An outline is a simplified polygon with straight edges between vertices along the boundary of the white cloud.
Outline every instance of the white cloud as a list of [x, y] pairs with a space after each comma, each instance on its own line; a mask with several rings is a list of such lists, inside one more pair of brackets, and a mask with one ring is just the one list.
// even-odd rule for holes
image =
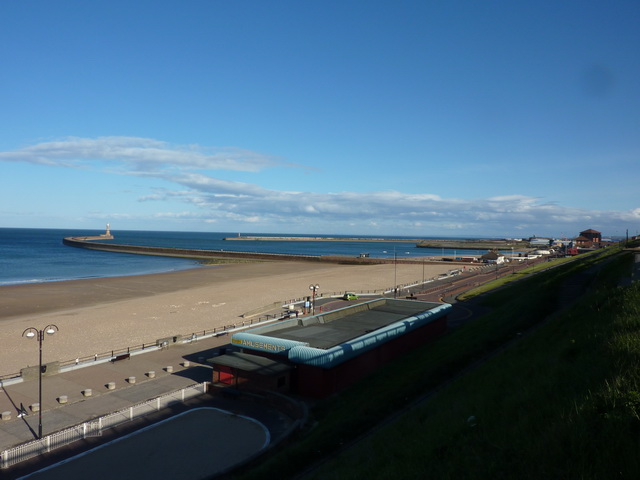
[[[141, 193], [138, 200], [147, 204], [143, 213], [137, 213], [133, 204], [129, 213], [86, 214], [90, 217], [144, 223], [145, 219], [164, 219], [193, 225], [211, 223], [236, 229], [245, 224], [263, 230], [322, 232], [357, 231], [359, 225], [363, 233], [428, 235], [432, 232], [509, 235], [519, 230], [523, 235], [577, 232], [585, 228], [595, 228], [603, 231], [626, 228], [637, 229], [640, 221], [640, 206], [626, 212], [589, 210], [556, 204], [542, 198], [519, 194], [498, 195], [479, 199], [447, 198], [428, 193], [408, 193], [396, 191], [358, 192], [328, 192], [324, 193], [267, 189], [257, 184], [227, 180], [211, 175], [214, 170], [222, 175], [225, 170], [256, 172], [268, 167], [291, 166], [276, 162], [272, 157], [238, 148], [215, 149], [201, 146], [177, 146], [153, 139], [129, 137], [104, 137], [93, 139], [71, 137], [60, 141], [45, 142], [8, 152], [0, 152], [0, 161], [50, 165], [65, 168], [117, 166], [116, 173], [174, 184], [176, 188], [156, 187], [149, 193]], [[155, 201], [163, 210], [149, 214], [149, 207]]]
[[[622, 222], [638, 217], [640, 210], [627, 212], [592, 211], [546, 203], [535, 197], [516, 195], [475, 200], [447, 199], [432, 195], [413, 195], [400, 192], [338, 193], [308, 193], [273, 191], [247, 184], [230, 182], [220, 182], [215, 180], [192, 182], [186, 178], [186, 184], [191, 190], [181, 190], [179, 195], [184, 202], [197, 202], [202, 209], [203, 218], [217, 218], [220, 222], [307, 225], [312, 225], [317, 229], [329, 228], [335, 231], [358, 224], [372, 228], [386, 229], [392, 234], [396, 231], [429, 231], [435, 229], [456, 232], [513, 232], [517, 230], [529, 230], [531, 235], [564, 231], [581, 230], [585, 228], [599, 228], [604, 230]], [[173, 177], [179, 184], [182, 179]]]
[[0, 152], [0, 161], [22, 162], [65, 167], [79, 167], [97, 161], [114, 163], [138, 171], [154, 171], [165, 168], [185, 170], [216, 170], [257, 171], [279, 164], [274, 158], [260, 153], [234, 147], [216, 148], [207, 148], [195, 145], [174, 145], [154, 139], [133, 137], [109, 137], [87, 138], [70, 137], [63, 140], [45, 142], [23, 148], [10, 152]]

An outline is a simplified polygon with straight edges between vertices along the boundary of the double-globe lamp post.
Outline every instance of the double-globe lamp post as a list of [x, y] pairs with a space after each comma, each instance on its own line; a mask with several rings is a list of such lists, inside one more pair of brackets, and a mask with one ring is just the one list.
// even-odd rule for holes
[[29, 327], [23, 332], [22, 336], [28, 338], [37, 338], [39, 345], [39, 367], [38, 371], [39, 375], [39, 389], [38, 428], [38, 438], [42, 439], [42, 411], [43, 407], [42, 402], [42, 375], [47, 366], [43, 367], [42, 360], [42, 345], [45, 334], [49, 335], [53, 335], [59, 330], [57, 326], [53, 324], [49, 324], [44, 329], [40, 330], [33, 327]]
[[321, 287], [317, 284], [311, 284], [310, 286], [309, 284], [309, 289], [312, 290], [312, 313], [314, 316], [315, 312], [315, 299], [317, 290]]

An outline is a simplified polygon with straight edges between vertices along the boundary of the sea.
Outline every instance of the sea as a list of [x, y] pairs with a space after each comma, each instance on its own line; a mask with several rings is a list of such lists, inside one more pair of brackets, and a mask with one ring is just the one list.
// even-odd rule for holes
[[[65, 236], [90, 236], [103, 234], [105, 230], [6, 228], [0, 228], [0, 286], [9, 285], [60, 281], [169, 272], [200, 267], [198, 260], [97, 251], [66, 246], [61, 242]], [[224, 237], [232, 237], [239, 234], [230, 232], [113, 231], [114, 239], [101, 241], [120, 244], [248, 252], [312, 255], [342, 255], [356, 257], [363, 253], [375, 258], [455, 255], [455, 250], [418, 248], [415, 241], [408, 237], [406, 241], [349, 241], [355, 235], [313, 235], [242, 233], [253, 236], [322, 237], [344, 238], [344, 241], [258, 241], [225, 241]], [[357, 238], [401, 239], [406, 237], [370, 237], [357, 235]], [[465, 254], [481, 254], [485, 251], [465, 251]], [[460, 239], [460, 237], [428, 237], [444, 239]]]

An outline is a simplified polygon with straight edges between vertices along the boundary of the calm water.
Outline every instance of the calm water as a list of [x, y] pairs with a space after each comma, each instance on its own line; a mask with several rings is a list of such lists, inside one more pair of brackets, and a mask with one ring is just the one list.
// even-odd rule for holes
[[[173, 271], [197, 267], [198, 262], [191, 260], [163, 257], [102, 252], [63, 246], [62, 239], [67, 236], [101, 235], [105, 230], [47, 229], [22, 229], [0, 228], [0, 285], [47, 282], [89, 278], [132, 275]], [[378, 242], [250, 241], [232, 242], [222, 240], [238, 234], [226, 232], [165, 232], [143, 231], [113, 231], [114, 239], [111, 243], [216, 250], [229, 250], [247, 252], [298, 254], [311, 255], [338, 255], [357, 256], [361, 253], [369, 253], [371, 257], [394, 257], [394, 251], [397, 257], [453, 255], [454, 251], [450, 250], [417, 248], [414, 242]], [[245, 235], [262, 235], [257, 233]]]

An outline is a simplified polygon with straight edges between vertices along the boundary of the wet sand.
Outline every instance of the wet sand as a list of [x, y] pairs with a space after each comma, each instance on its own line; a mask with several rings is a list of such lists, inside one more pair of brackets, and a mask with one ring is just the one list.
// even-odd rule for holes
[[38, 349], [36, 340], [23, 338], [22, 333], [28, 327], [42, 329], [50, 323], [59, 327], [58, 334], [44, 337], [43, 362], [62, 361], [155, 341], [160, 338], [176, 335], [183, 335], [241, 322], [243, 314], [275, 302], [286, 302], [309, 295], [309, 284], [320, 284], [319, 294], [328, 295], [336, 292], [379, 290], [393, 287], [395, 277], [399, 285], [421, 280], [434, 277], [455, 267], [447, 264], [415, 264], [349, 265], [318, 264], [305, 262], [258, 262], [204, 267], [184, 271], [137, 276], [93, 279], [0, 287], [0, 375], [15, 373], [25, 366], [38, 364]]

